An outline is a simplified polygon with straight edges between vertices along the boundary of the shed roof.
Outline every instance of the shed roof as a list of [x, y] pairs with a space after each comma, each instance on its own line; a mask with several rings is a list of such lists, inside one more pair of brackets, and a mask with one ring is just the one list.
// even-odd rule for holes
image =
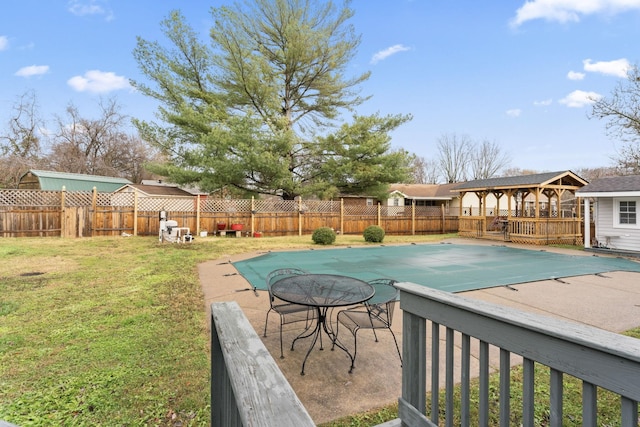
[[577, 191], [576, 194], [581, 197], [600, 197], [598, 196], [612, 197], [620, 195], [635, 195], [633, 196], [640, 195], [640, 175], [632, 175], [628, 176], [619, 176], [599, 178]]
[[492, 189], [513, 189], [535, 187], [541, 187], [555, 184], [560, 185], [580, 188], [588, 183], [587, 181], [570, 171], [560, 171], [556, 172], [550, 172], [535, 174], [506, 177], [484, 179], [465, 182], [454, 187], [454, 190], [465, 191], [474, 191]]
[[112, 177], [82, 174], [40, 170], [30, 170], [20, 178], [21, 182], [26, 177], [34, 176], [38, 178], [41, 190], [62, 190], [63, 186], [68, 191], [92, 191], [94, 187], [100, 192], [112, 192], [126, 184], [131, 183], [128, 179], [116, 177]]

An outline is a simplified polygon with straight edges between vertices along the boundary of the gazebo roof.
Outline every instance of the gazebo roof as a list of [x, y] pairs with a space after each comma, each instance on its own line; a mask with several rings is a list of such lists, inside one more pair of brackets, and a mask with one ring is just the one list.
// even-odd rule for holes
[[485, 179], [468, 181], [458, 185], [453, 188], [454, 191], [470, 192], [475, 191], [484, 191], [533, 188], [550, 187], [561, 187], [569, 189], [578, 189], [588, 184], [588, 182], [577, 175], [570, 171], [561, 171], [557, 172], [550, 172], [535, 174]]

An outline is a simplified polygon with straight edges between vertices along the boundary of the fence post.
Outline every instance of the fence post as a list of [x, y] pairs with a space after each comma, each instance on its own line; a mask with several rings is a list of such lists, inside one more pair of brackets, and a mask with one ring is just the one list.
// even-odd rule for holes
[[196, 229], [194, 235], [199, 236], [201, 227], [200, 225], [201, 209], [201, 196], [202, 195], [198, 194], [194, 197], [196, 197]]
[[254, 236], [255, 230], [255, 212], [256, 214], [255, 205], [255, 198], [253, 195], [251, 198], [251, 214], [250, 219], [251, 217], [250, 232], [250, 236]]
[[302, 219], [303, 221], [302, 214], [302, 197], [299, 197], [298, 202], [298, 235], [301, 236], [302, 236]]
[[342, 197], [340, 200], [340, 232], [343, 236], [344, 234], [344, 200]]
[[60, 220], [61, 224], [60, 235], [61, 238], [64, 238], [66, 234], [66, 224], [65, 205], [66, 191], [66, 187], [62, 185], [61, 198], [61, 207], [60, 216], [61, 216]]
[[443, 235], [445, 232], [445, 208], [444, 204], [441, 205], [441, 229]]
[[134, 187], [134, 203], [133, 224], [133, 235], [137, 237], [137, 229], [138, 209], [138, 189]]
[[92, 203], [93, 215], [93, 219], [92, 223], [90, 227], [90, 234], [92, 238], [94, 235], [94, 230], [97, 223], [98, 218], [97, 211], [97, 188], [95, 185], [92, 190]]
[[415, 225], [416, 221], [415, 208], [415, 200], [412, 200], [412, 219], [411, 234], [414, 235], [415, 235]]
[[380, 202], [378, 202], [377, 207], [377, 225], [381, 227], [382, 226], [381, 219], [381, 206]]

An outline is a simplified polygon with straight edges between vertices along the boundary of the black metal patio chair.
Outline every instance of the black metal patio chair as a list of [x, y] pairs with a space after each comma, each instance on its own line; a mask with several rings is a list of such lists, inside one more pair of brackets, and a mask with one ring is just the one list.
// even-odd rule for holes
[[285, 269], [278, 269], [271, 272], [266, 276], [266, 284], [269, 295], [270, 308], [267, 312], [263, 336], [267, 337], [267, 327], [269, 315], [272, 311], [278, 314], [280, 318], [280, 342], [281, 358], [284, 358], [283, 351], [283, 325], [298, 322], [305, 321], [305, 330], [309, 328], [316, 316], [316, 311], [310, 307], [305, 305], [295, 304], [284, 301], [274, 296], [271, 291], [271, 286], [279, 280], [296, 275], [303, 275], [308, 273], [304, 270], [293, 268], [287, 268]]
[[334, 340], [334, 346], [339, 332], [340, 325], [342, 325], [350, 331], [354, 337], [354, 363], [357, 353], [357, 334], [360, 329], [370, 329], [374, 332], [375, 341], [378, 342], [376, 331], [378, 329], [388, 329], [393, 337], [398, 355], [402, 366], [402, 358], [396, 337], [392, 329], [391, 330], [394, 309], [396, 304], [399, 300], [399, 290], [394, 286], [395, 280], [391, 279], [375, 279], [368, 282], [374, 287], [375, 293], [373, 297], [364, 303], [364, 307], [352, 308], [339, 311], [337, 317], [337, 321], [336, 334]]

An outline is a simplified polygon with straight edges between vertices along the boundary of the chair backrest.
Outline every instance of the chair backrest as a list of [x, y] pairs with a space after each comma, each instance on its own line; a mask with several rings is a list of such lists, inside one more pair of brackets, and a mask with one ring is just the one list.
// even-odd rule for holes
[[286, 268], [274, 270], [269, 273], [266, 278], [266, 285], [270, 295], [271, 293], [271, 286], [276, 282], [287, 277], [298, 275], [309, 274], [305, 271], [297, 268]]
[[393, 285], [398, 281], [391, 279], [375, 279], [368, 282], [370, 284], [374, 287], [375, 293], [373, 297], [365, 303], [371, 315], [374, 315], [385, 321], [390, 327], [392, 320], [395, 305], [399, 298], [399, 290]]

